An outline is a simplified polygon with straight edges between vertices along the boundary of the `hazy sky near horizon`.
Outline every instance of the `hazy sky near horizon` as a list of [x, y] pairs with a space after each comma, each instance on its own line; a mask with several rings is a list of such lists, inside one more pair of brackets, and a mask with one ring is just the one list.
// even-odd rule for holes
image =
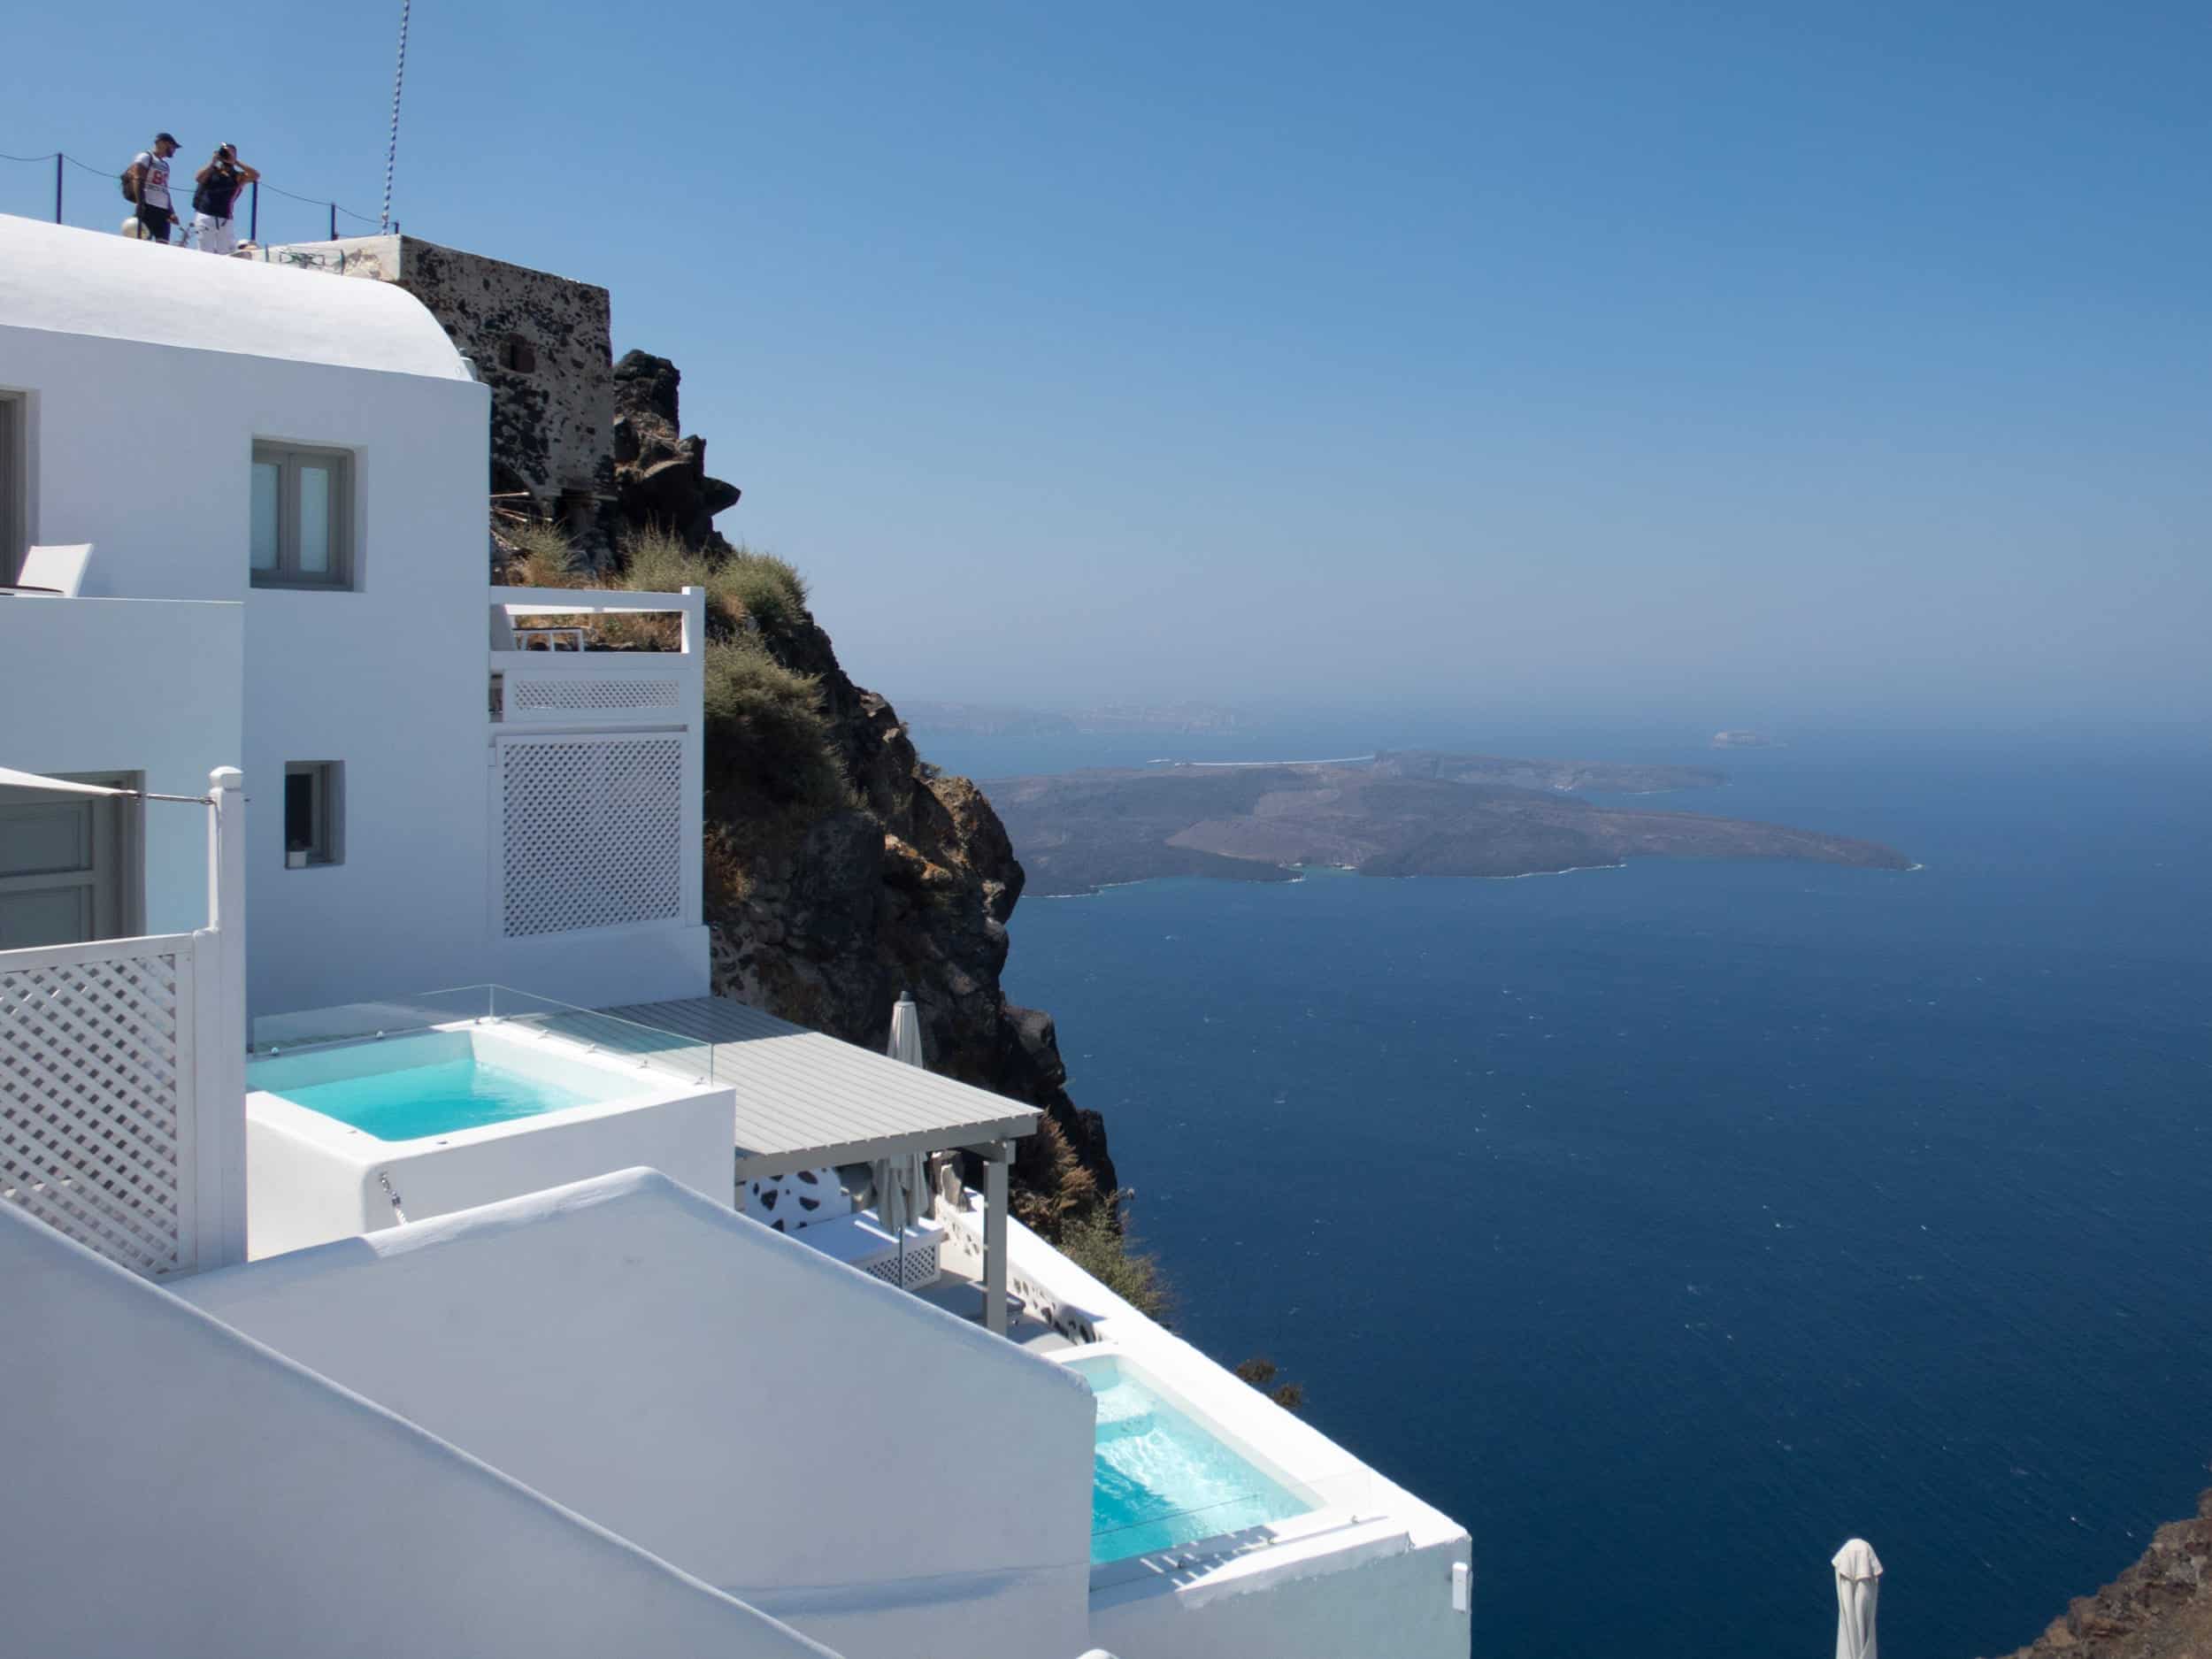
[[[2200, 4], [1341, 6], [665, 5], [650, 10], [417, 0], [394, 211], [410, 233], [610, 286], [617, 338], [682, 366], [685, 422], [746, 497], [722, 528], [800, 564], [850, 672], [897, 698], [1422, 698], [1733, 723], [2204, 716], [2212, 707], [2212, 324], [2210, 11]], [[306, 8], [248, 0], [209, 16], [126, 4], [16, 9], [0, 76], [0, 152], [67, 151], [113, 173], [161, 126], [195, 164], [228, 138], [277, 185], [376, 212], [398, 4]], [[111, 177], [68, 173], [68, 219], [111, 228], [125, 211]], [[51, 170], [0, 162], [0, 212], [51, 213]], [[264, 197], [265, 234], [319, 235], [323, 211]]]

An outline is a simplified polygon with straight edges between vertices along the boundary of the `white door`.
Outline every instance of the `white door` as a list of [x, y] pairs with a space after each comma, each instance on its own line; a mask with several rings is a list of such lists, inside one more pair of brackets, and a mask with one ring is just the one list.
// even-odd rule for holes
[[[0, 789], [0, 949], [13, 949], [125, 936], [136, 926], [137, 892], [136, 802], [61, 795], [25, 789]], [[135, 780], [117, 775], [76, 776], [75, 780], [135, 787]]]

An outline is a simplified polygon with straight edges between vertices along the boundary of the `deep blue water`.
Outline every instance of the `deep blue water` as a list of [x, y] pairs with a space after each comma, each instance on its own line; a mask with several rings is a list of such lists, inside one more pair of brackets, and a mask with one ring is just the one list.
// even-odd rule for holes
[[[1732, 785], [1667, 803], [1887, 839], [1927, 866], [1908, 875], [1790, 864], [1647, 862], [1623, 869], [1504, 882], [1317, 876], [1291, 887], [1173, 880], [1020, 906], [1009, 993], [1056, 1013], [1077, 1100], [1103, 1111], [1139, 1230], [1176, 1281], [1181, 1329], [1225, 1363], [1263, 1352], [1307, 1387], [1313, 1422], [1466, 1524], [1475, 1539], [1477, 1654], [1756, 1657], [1828, 1652], [1834, 1617], [1827, 1557], [1848, 1533], [1870, 1537], [1885, 1562], [1884, 1650], [1955, 1659], [2008, 1650], [2138, 1555], [2156, 1524], [2190, 1513], [2212, 1448], [2212, 771], [2204, 745], [2148, 741], [2124, 752], [1928, 739], [1824, 740], [1725, 755], [1651, 734], [1380, 732], [1383, 741], [1722, 764]], [[1205, 752], [1188, 741], [924, 740], [925, 753], [978, 776]], [[1342, 731], [1209, 741], [1213, 756], [1360, 753]]]

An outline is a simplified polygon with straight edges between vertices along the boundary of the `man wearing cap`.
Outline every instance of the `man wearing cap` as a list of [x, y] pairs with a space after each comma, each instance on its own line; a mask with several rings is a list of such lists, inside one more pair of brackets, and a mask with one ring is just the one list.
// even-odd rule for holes
[[137, 204], [136, 219], [141, 237], [168, 244], [174, 215], [169, 188], [170, 158], [178, 150], [177, 141], [165, 132], [157, 134], [149, 150], [139, 152], [124, 176], [132, 183], [131, 197]]
[[196, 174], [194, 241], [201, 251], [228, 257], [236, 251], [234, 216], [236, 196], [244, 186], [258, 180], [257, 170], [238, 160], [235, 146], [227, 143], [217, 147], [210, 162]]

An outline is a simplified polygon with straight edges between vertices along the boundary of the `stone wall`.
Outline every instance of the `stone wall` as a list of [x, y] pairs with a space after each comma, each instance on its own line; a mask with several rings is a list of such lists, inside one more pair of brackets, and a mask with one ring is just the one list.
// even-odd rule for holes
[[602, 506], [613, 499], [612, 428], [614, 413], [610, 294], [603, 288], [403, 236], [397, 281], [430, 310], [492, 392], [492, 451], [494, 488], [528, 490], [541, 514], [595, 522]]
[[415, 296], [435, 317], [492, 393], [490, 492], [527, 494], [505, 503], [565, 524], [594, 564], [604, 562], [617, 493], [614, 473], [615, 396], [609, 292], [604, 288], [393, 234], [269, 250], [273, 259], [396, 284]]

